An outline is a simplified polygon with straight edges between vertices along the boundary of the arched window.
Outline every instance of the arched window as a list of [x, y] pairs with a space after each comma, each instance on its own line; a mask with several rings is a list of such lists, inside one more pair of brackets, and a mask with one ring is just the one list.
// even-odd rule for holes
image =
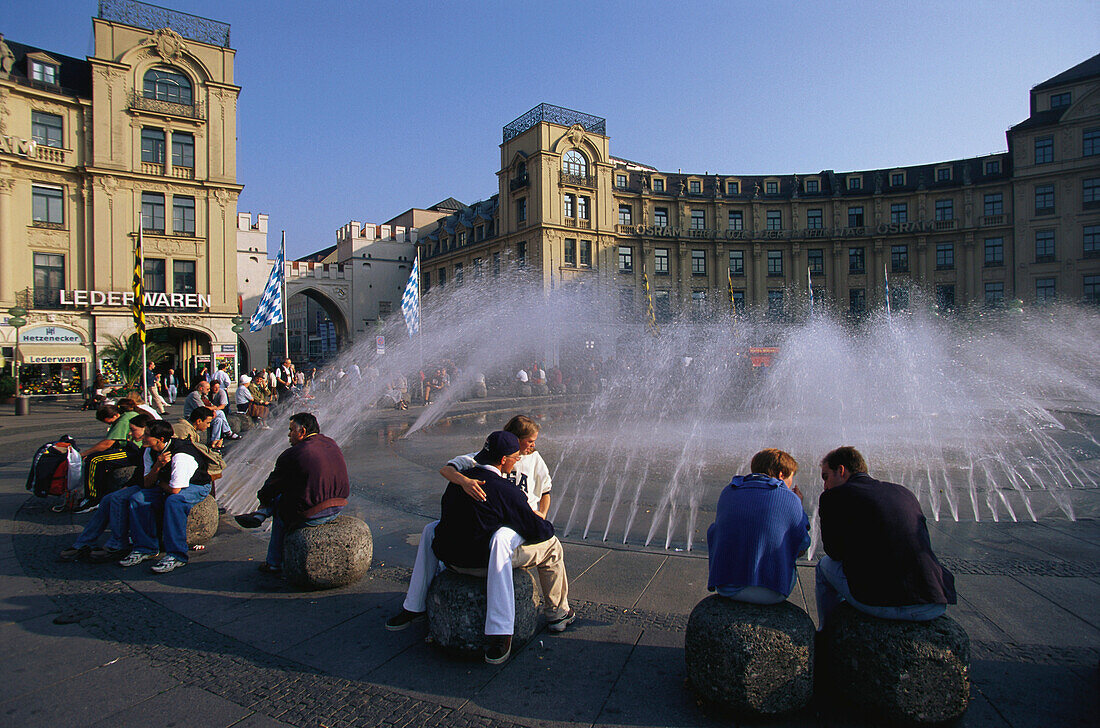
[[564, 153], [563, 157], [562, 166], [563, 171], [567, 174], [579, 176], [586, 176], [587, 168], [587, 163], [585, 157], [576, 149], [570, 149]]
[[155, 68], [148, 71], [144, 77], [143, 94], [145, 98], [160, 100], [189, 106], [193, 105], [193, 99], [191, 82], [188, 78], [174, 69], [166, 68]]

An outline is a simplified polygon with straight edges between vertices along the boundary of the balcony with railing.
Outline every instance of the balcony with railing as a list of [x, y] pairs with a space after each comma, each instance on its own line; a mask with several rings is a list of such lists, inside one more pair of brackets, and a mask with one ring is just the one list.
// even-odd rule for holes
[[526, 174], [522, 174], [511, 180], [510, 181], [510, 191], [515, 191], [527, 187], [529, 183], [529, 176]]
[[230, 25], [203, 17], [161, 7], [134, 0], [99, 0], [98, 18], [152, 31], [167, 27], [175, 31], [185, 38], [226, 48], [230, 48]]
[[151, 175], [164, 176], [165, 165], [160, 163], [142, 161], [141, 168], [142, 173]]
[[48, 146], [43, 144], [39, 144], [35, 146], [34, 158], [40, 161], [48, 162], [58, 164], [68, 164], [72, 154], [72, 150], [56, 147]]
[[197, 101], [190, 105], [146, 97], [142, 92], [135, 90], [131, 92], [129, 107], [131, 111], [151, 112], [157, 114], [181, 118], [200, 120], [205, 120], [203, 109]]
[[955, 230], [957, 221], [954, 219], [948, 219], [946, 220], [938, 220], [934, 221], [934, 229], [937, 231], [946, 231]]
[[981, 227], [998, 226], [1010, 224], [1009, 218], [1007, 214], [999, 214], [995, 215], [986, 215], [981, 217], [979, 223]]
[[597, 178], [594, 176], [584, 175], [580, 175], [568, 173], [563, 170], [559, 170], [559, 183], [563, 185], [567, 185], [592, 188], [597, 188]]
[[564, 218], [566, 226], [584, 229], [591, 229], [591, 222], [589, 219], [581, 218], [575, 218], [567, 217]]

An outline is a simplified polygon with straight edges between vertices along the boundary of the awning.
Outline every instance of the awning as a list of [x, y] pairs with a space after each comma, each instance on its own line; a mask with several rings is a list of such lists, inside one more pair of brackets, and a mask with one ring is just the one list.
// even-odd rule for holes
[[77, 345], [51, 344], [19, 344], [19, 359], [24, 364], [83, 364], [91, 362], [91, 358], [87, 349]]

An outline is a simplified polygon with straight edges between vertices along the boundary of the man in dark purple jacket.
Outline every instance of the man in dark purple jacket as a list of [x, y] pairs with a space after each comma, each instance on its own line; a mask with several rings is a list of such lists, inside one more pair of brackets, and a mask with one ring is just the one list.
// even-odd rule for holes
[[826, 553], [816, 569], [816, 595], [820, 629], [824, 628], [830, 615], [840, 601], [845, 601], [858, 610], [876, 617], [909, 621], [929, 621], [944, 614], [947, 604], [956, 604], [953, 575], [940, 564], [932, 550], [925, 519], [917, 498], [901, 485], [875, 480], [868, 475], [866, 461], [856, 448], [842, 447], [827, 454], [821, 463], [821, 474], [825, 489], [818, 501], [822, 543]]
[[257, 494], [261, 507], [252, 513], [235, 517], [238, 523], [247, 528], [259, 527], [268, 516], [274, 516], [266, 562], [259, 569], [266, 573], [281, 573], [283, 559], [283, 541], [286, 533], [297, 528], [322, 525], [334, 519], [345, 505], [350, 494], [350, 483], [344, 458], [337, 442], [320, 433], [316, 417], [310, 413], [297, 413], [290, 417], [288, 436], [291, 446], [279, 456], [273, 470]]

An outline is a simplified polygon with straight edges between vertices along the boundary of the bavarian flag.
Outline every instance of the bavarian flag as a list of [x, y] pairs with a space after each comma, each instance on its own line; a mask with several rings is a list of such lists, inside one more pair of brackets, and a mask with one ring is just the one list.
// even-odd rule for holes
[[143, 346], [146, 342], [146, 327], [143, 306], [143, 238], [140, 224], [136, 251], [132, 284], [133, 298], [131, 309], [138, 337]]

